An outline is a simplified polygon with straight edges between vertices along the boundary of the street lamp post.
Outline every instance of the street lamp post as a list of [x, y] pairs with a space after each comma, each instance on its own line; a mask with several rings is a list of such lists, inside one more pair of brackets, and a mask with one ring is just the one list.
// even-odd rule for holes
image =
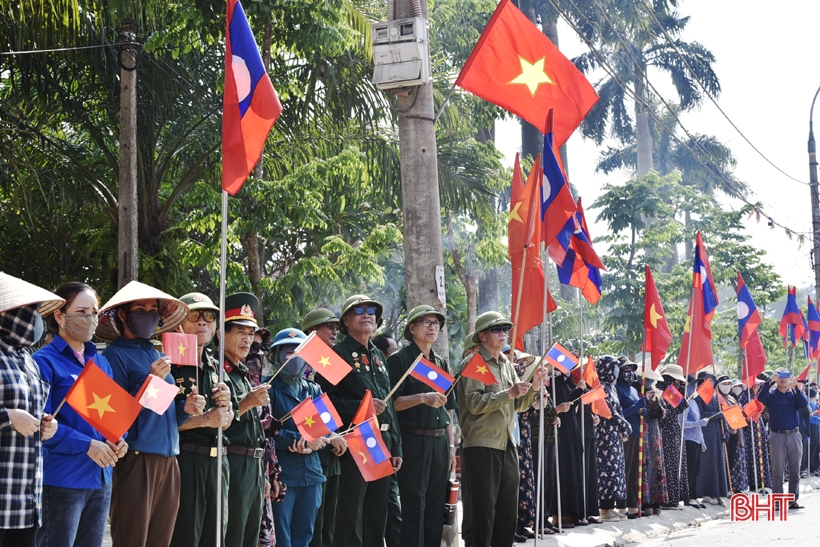
[[817, 98], [820, 93], [820, 87], [815, 94], [811, 105], [810, 116], [810, 125], [808, 141], [809, 164], [810, 170], [810, 190], [811, 196], [812, 218], [813, 256], [813, 263], [815, 278], [815, 298], [820, 301], [820, 197], [818, 194], [818, 178], [816, 146], [813, 130], [813, 109]]

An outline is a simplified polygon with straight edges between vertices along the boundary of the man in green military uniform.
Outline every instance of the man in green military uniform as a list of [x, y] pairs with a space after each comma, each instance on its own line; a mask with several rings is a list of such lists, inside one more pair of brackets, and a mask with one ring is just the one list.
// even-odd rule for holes
[[[524, 411], [533, 404], [538, 390], [546, 377], [546, 369], [541, 369], [535, 373], [532, 384], [519, 380], [511, 363], [502, 353], [512, 323], [497, 312], [486, 312], [477, 318], [473, 341], [479, 344], [478, 351], [497, 383], [489, 385], [463, 376], [457, 385], [458, 414], [462, 435], [462, 477], [468, 488], [471, 517], [472, 547], [508, 547], [513, 544], [516, 529], [519, 479], [518, 457], [515, 436], [517, 420], [516, 412]], [[462, 364], [463, 368], [468, 361], [470, 356]]]
[[[197, 348], [189, 348], [185, 351], [198, 351], [199, 359], [198, 367], [172, 365], [171, 372], [179, 389], [178, 401], [184, 399], [195, 385], [206, 400], [204, 413], [190, 418], [179, 428], [180, 452], [177, 458], [180, 471], [180, 503], [170, 547], [208, 547], [217, 545], [217, 536], [215, 528], [217, 503], [217, 435], [220, 427], [226, 427], [232, 422], [231, 394], [227, 384], [218, 382], [218, 362], [211, 355], [207, 348], [215, 333], [219, 310], [206, 295], [199, 293], [189, 293], [179, 299], [188, 306], [189, 313], [181, 325], [185, 333], [197, 335]], [[227, 521], [228, 499], [228, 460], [223, 446], [222, 456], [222, 528], [219, 546], [223, 545]], [[227, 437], [223, 436], [223, 445], [227, 443]]]
[[[315, 520], [313, 537], [310, 543], [310, 547], [332, 547], [339, 483], [341, 468], [338, 458], [346, 451], [346, 446], [341, 448], [329, 444], [319, 451], [319, 457], [326, 480], [322, 485], [321, 503]], [[339, 319], [329, 310], [325, 308], [316, 308], [308, 313], [301, 322], [301, 330], [308, 335], [313, 332], [331, 348], [335, 345], [339, 327]]]
[[[396, 391], [395, 406], [400, 426], [404, 464], [398, 474], [401, 503], [401, 547], [440, 547], [442, 537], [444, 505], [446, 501], [449, 471], [455, 471], [455, 448], [450, 417], [447, 410], [456, 408], [455, 394], [451, 392], [449, 399], [420, 381], [408, 376]], [[392, 383], [397, 385], [420, 354], [446, 372], [450, 372], [448, 363], [431, 349], [445, 323], [445, 316], [429, 305], [421, 305], [411, 310], [403, 335], [411, 343], [389, 357], [388, 366]]]
[[262, 463], [265, 441], [265, 433], [256, 407], [269, 403], [268, 384], [262, 384], [252, 388], [247, 376], [248, 370], [241, 361], [248, 355], [258, 326], [255, 316], [259, 309], [259, 300], [251, 293], [237, 293], [226, 297], [224, 314], [225, 328], [224, 352], [225, 356], [224, 368], [227, 381], [232, 390], [235, 416], [233, 423], [225, 432], [229, 442], [227, 449], [230, 470], [229, 509], [225, 545], [232, 547], [256, 547], [261, 526], [265, 481]]
[[[316, 379], [332, 401], [345, 425], [349, 425], [367, 389], [371, 391], [383, 439], [392, 456], [391, 462], [395, 471], [399, 470], [402, 463], [401, 438], [398, 430], [393, 402], [384, 400], [392, 387], [383, 354], [372, 344], [371, 339], [381, 319], [382, 305], [365, 295], [354, 295], [346, 300], [343, 306], [340, 329], [346, 336], [345, 340], [335, 345], [334, 350], [353, 367], [353, 371], [334, 386], [317, 374]], [[379, 547], [383, 545], [387, 516], [387, 507], [391, 481], [389, 476], [372, 482], [365, 482], [354, 460], [347, 453], [340, 458], [341, 472], [339, 483], [340, 498], [337, 507], [333, 547]]]

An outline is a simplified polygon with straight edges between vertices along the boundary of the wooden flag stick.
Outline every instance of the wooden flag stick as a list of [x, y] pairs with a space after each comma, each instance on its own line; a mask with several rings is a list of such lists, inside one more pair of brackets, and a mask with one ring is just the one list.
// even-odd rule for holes
[[313, 331], [305, 340], [296, 347], [292, 355], [286, 359], [286, 360], [280, 367], [264, 384], [270, 385], [272, 381], [284, 368], [288, 362], [298, 355], [298, 351], [304, 347], [316, 334], [316, 331]]
[[387, 395], [383, 401], [386, 403], [394, 394], [400, 386], [406, 379], [410, 374], [414, 368], [416, 364], [420, 361], [424, 354], [420, 353], [397, 383], [393, 387]]
[[448, 397], [455, 388], [456, 384], [457, 384], [461, 377], [460, 373], [455, 379], [453, 383], [444, 394], [445, 397]]
[[66, 403], [67, 397], [65, 397], [58, 406], [56, 410], [52, 413], [52, 419], [56, 417], [58, 413], [64, 404]]

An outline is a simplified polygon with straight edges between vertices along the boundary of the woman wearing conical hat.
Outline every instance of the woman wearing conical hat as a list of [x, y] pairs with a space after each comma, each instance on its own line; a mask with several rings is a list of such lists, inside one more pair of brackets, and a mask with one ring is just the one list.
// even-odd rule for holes
[[47, 314], [63, 304], [63, 299], [41, 288], [0, 271], [0, 487], [2, 491], [0, 498], [0, 547], [19, 547], [34, 546], [35, 531], [41, 523], [41, 504], [43, 471], [42, 442], [51, 438], [57, 432], [57, 422], [43, 413], [49, 386], [43, 382], [37, 365], [26, 350], [42, 336], [43, 324], [38, 311]]

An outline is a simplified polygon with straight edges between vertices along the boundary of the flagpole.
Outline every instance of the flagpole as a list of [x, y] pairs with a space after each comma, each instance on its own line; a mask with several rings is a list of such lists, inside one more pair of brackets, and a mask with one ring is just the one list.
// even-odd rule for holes
[[[544, 522], [543, 514], [545, 497], [544, 486], [544, 465], [545, 461], [544, 454], [544, 426], [545, 386], [543, 381], [539, 389], [539, 433], [538, 460], [536, 478], [536, 512], [534, 526], [535, 539], [533, 544], [537, 547], [543, 534]], [[540, 330], [540, 352], [544, 354], [547, 344], [547, 334], [546, 330], [549, 287], [549, 265], [546, 247], [541, 253], [542, 265], [546, 264], [546, 274], [544, 280], [542, 311], [542, 322]]]
[[384, 400], [385, 403], [391, 398], [400, 386], [410, 374], [415, 366], [420, 360], [423, 356], [423, 353], [420, 353], [407, 370], [400, 379], [393, 387], [387, 395]]
[[[803, 344], [805, 357], [809, 371], [806, 376], [806, 395], [808, 396], [810, 387], [808, 387], [809, 381], [808, 379], [809, 377], [811, 362], [809, 354], [811, 350], [810, 347], [810, 342], [804, 341]], [[810, 474], [811, 464], [811, 438], [810, 433], [807, 437], [807, 446], [808, 450], [807, 465], [807, 474]], [[802, 470], [802, 461], [801, 463], [801, 472]]]
[[[582, 480], [584, 516], [585, 521], [589, 515], [586, 515], [587, 501], [586, 482], [585, 427], [584, 410], [585, 406], [582, 401], [580, 408], [582, 461], [583, 467]], [[584, 352], [584, 337], [585, 331], [584, 327], [583, 306], [583, 297], [579, 289], [577, 292], [579, 307], [579, 324], [580, 328], [579, 347], [579, 362], [581, 369], [583, 374], [583, 364], [585, 359]]]
[[[218, 367], [218, 382], [224, 383], [224, 368], [225, 356], [224, 352], [225, 328], [224, 316], [226, 292], [226, 271], [227, 237], [228, 194], [223, 188], [222, 197], [221, 238], [220, 273], [219, 308], [223, 315], [219, 322]], [[221, 543], [222, 523], [222, 490], [224, 486], [222, 482], [222, 472], [223, 462], [222, 453], [223, 449], [222, 434], [221, 426], [218, 431], [217, 442], [216, 497], [216, 547], [220, 547]]]
[[[694, 303], [694, 294], [695, 288], [693, 283], [692, 291], [690, 297], [688, 318], [689, 328], [689, 334], [687, 348], [687, 354], [685, 375], [684, 398], [688, 387], [688, 382], [691, 358], [692, 332], [692, 323]], [[686, 418], [688, 413], [688, 404], [684, 410], [682, 415], [683, 419], [681, 425], [681, 432], [679, 452], [678, 485], [682, 492], [683, 487], [681, 484], [683, 451], [684, 443], [684, 435]], [[688, 483], [687, 486], [687, 500], [688, 498]]]
[[[560, 474], [560, 466], [558, 454], [558, 427], [555, 423], [553, 424], [555, 444], [554, 442], [555, 464], [557, 513], [559, 534], [563, 532], [561, 495]], [[551, 383], [552, 389], [552, 396], [553, 404], [555, 404], [556, 396], [555, 368], [553, 366], [552, 371], [552, 379]], [[551, 343], [553, 337], [551, 315], [547, 316], [548, 322], [549, 342]], [[549, 273], [549, 257], [547, 263]]]
[[[639, 448], [638, 477], [638, 510], [639, 518], [643, 516], [642, 509], [643, 496], [642, 496], [644, 447], [643, 441], [644, 433], [644, 416], [640, 413], [639, 420]], [[649, 330], [645, 328], [644, 349], [642, 356], [641, 392], [641, 397], [645, 397], [645, 384], [646, 354], [650, 350], [650, 340], [651, 334]], [[646, 410], [648, 415], [648, 404]]]
[[[752, 449], [753, 453], [752, 456], [754, 476], [755, 492], [758, 492], [758, 478], [756, 460], [756, 452], [755, 443], [756, 445], [754, 424], [755, 420], [750, 419], [750, 421], [752, 436]], [[744, 353], [744, 371], [743, 380], [745, 381], [749, 375], [748, 355], [745, 348], [741, 347]], [[752, 401], [752, 391], [749, 387], [749, 401]], [[754, 382], [753, 378], [752, 382]]]

